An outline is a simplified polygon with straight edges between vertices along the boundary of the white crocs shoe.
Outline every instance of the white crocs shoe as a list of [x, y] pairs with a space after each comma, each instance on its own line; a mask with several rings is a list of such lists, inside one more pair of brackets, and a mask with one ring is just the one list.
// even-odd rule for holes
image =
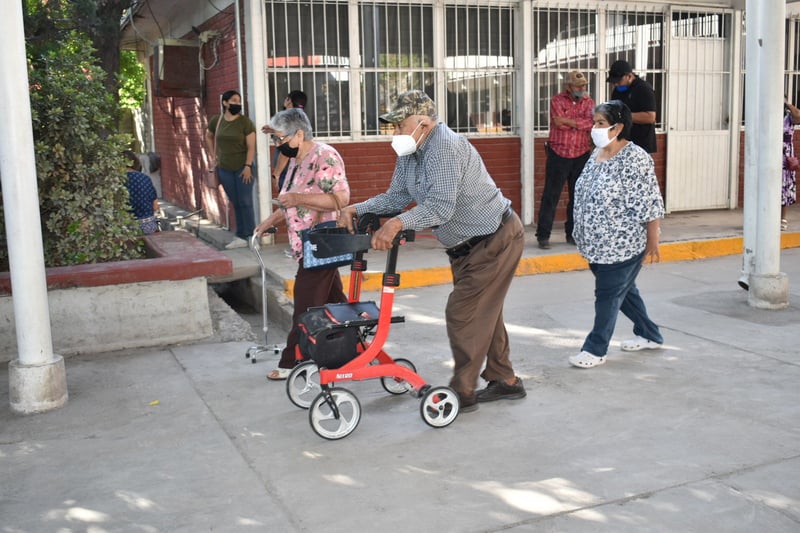
[[631, 339], [626, 340], [621, 343], [621, 349], [624, 351], [638, 351], [648, 349], [657, 349], [662, 347], [662, 344], [647, 339], [640, 336], [637, 336]]
[[590, 368], [604, 364], [607, 361], [605, 356], [598, 357], [586, 351], [582, 351], [578, 354], [568, 358], [570, 364], [579, 368]]
[[229, 243], [225, 246], [225, 249], [233, 249], [247, 247], [248, 245], [247, 241], [238, 237], [234, 237], [234, 239]]

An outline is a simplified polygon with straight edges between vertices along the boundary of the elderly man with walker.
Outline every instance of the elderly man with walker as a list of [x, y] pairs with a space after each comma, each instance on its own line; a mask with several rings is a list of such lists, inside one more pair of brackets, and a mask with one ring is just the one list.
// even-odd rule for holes
[[[447, 125], [439, 122], [434, 102], [422, 91], [415, 90], [400, 94], [391, 112], [381, 116], [381, 121], [394, 125], [393, 148], [398, 156], [391, 182], [386, 192], [343, 209], [338, 224], [353, 230], [353, 218], [367, 213], [384, 214], [396, 213], [414, 202], [414, 207], [386, 221], [372, 236], [372, 248], [379, 250], [389, 250], [397, 233], [403, 229], [418, 230], [430, 227], [449, 255], [453, 279], [453, 290], [449, 296], [445, 312], [447, 332], [455, 364], [450, 386], [459, 394], [460, 412], [475, 411], [479, 403], [503, 399], [520, 399], [527, 395], [521, 380], [517, 377], [511, 364], [508, 337], [503, 317], [503, 304], [524, 248], [524, 233], [522, 223], [488, 173], [478, 152], [466, 138], [453, 132]], [[489, 382], [486, 387], [476, 391], [479, 375]]]

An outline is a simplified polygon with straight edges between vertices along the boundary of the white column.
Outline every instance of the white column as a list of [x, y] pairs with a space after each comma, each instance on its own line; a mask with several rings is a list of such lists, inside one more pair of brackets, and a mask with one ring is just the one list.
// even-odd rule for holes
[[759, 26], [760, 12], [757, 6], [759, 0], [747, 0], [746, 8], [747, 26], [745, 49], [746, 58], [745, 93], [747, 103], [745, 107], [745, 128], [744, 147], [745, 151], [744, 166], [743, 234], [743, 250], [742, 271], [738, 283], [744, 288], [749, 286], [755, 257], [756, 241], [756, 216], [758, 200], [758, 149], [757, 144], [758, 138], [759, 106], [755, 104], [759, 101], [760, 73], [758, 30]]
[[245, 2], [245, 23], [247, 39], [247, 89], [249, 114], [253, 119], [256, 129], [256, 149], [257, 185], [255, 192], [256, 196], [256, 225], [272, 213], [272, 187], [271, 182], [270, 136], [261, 133], [261, 127], [267, 124], [269, 120], [269, 104], [270, 96], [266, 81], [265, 70], [264, 25], [263, 2]]
[[[534, 179], [535, 169], [534, 131], [533, 90], [532, 86], [533, 78], [533, 27], [533, 8], [530, 0], [523, 0], [519, 6], [519, 15], [520, 22], [517, 30], [522, 37], [521, 55], [517, 58], [521, 63], [519, 74], [521, 78], [517, 80], [516, 104], [513, 108], [513, 123], [518, 124], [521, 146], [521, 210], [519, 214], [523, 223], [527, 225], [534, 223], [535, 189]], [[546, 164], [542, 160], [541, 165]]]
[[[759, 65], [758, 84], [758, 100], [747, 94], [748, 105], [758, 105], [758, 117], [757, 128], [747, 128], [756, 139], [753, 145], [758, 154], [757, 165], [758, 183], [757, 188], [755, 246], [753, 270], [750, 275], [750, 286], [748, 302], [751, 306], [766, 309], [780, 309], [788, 306], [788, 280], [785, 274], [780, 272], [780, 201], [782, 164], [783, 62], [785, 47], [785, 0], [760, 0], [747, 5], [757, 12], [758, 24], [752, 29], [756, 34], [755, 56], [747, 58], [748, 70], [751, 65]], [[751, 30], [748, 10], [747, 38], [749, 43]]]
[[3, 52], [0, 57], [0, 116], [4, 117], [4, 126], [0, 131], [0, 166], [13, 298], [13, 305], [19, 358], [9, 363], [10, 403], [13, 411], [23, 414], [40, 412], [63, 406], [68, 399], [63, 357], [53, 354], [49, 314], [37, 185], [21, 2], [11, 2], [6, 7], [9, 11], [0, 20], [0, 40]]

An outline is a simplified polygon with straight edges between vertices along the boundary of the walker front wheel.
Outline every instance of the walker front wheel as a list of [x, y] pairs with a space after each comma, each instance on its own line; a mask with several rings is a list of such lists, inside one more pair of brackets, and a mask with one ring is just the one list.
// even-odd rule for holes
[[308, 409], [314, 399], [321, 392], [319, 369], [317, 364], [312, 361], [305, 361], [294, 368], [287, 379], [286, 386], [286, 392], [291, 402], [298, 407], [304, 409]]
[[[381, 382], [384, 389], [391, 394], [398, 395], [407, 393], [413, 388], [409, 383], [401, 379], [388, 376], [390, 377], [382, 377]], [[394, 360], [394, 364], [407, 368], [416, 373], [416, 369], [412, 362], [406, 359], [400, 358]]]
[[459, 401], [457, 393], [449, 387], [440, 386], [429, 389], [424, 395], [421, 401], [420, 408], [420, 413], [424, 421], [429, 425], [436, 428], [446, 427], [454, 421], [458, 415], [459, 411]]
[[309, 409], [309, 421], [312, 428], [320, 437], [330, 440], [337, 440], [345, 437], [354, 431], [360, 421], [361, 407], [357, 398], [351, 391], [341, 388], [323, 390], [312, 403]]

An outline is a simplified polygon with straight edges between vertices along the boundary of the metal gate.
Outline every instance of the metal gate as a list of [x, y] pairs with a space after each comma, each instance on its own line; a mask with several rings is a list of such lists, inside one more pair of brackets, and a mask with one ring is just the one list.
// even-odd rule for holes
[[727, 12], [672, 11], [670, 19], [667, 94], [668, 121], [666, 165], [667, 170], [666, 205], [667, 211], [725, 208], [730, 206], [731, 136], [738, 131], [738, 124], [731, 124], [732, 14]]

